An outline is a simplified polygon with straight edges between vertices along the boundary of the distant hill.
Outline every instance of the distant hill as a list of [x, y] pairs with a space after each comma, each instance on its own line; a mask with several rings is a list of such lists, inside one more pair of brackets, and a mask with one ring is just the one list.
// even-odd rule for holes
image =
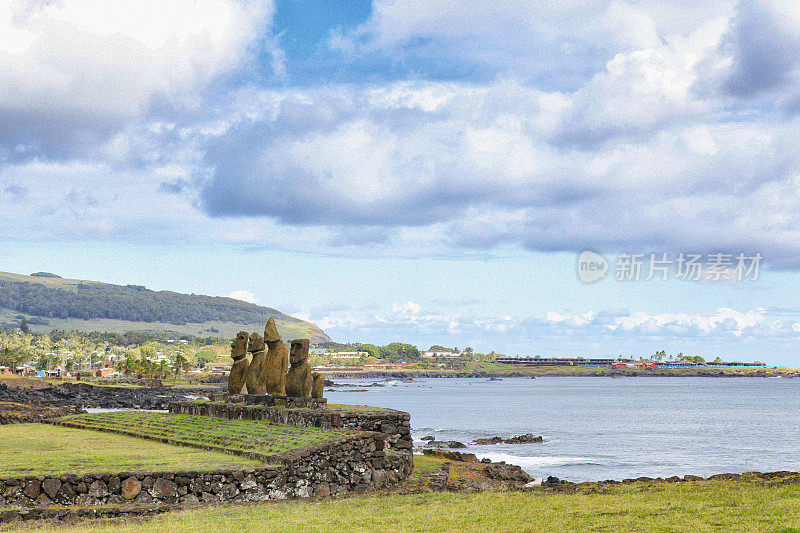
[[178, 293], [170, 291], [152, 291], [141, 285], [117, 285], [91, 281], [65, 279], [53, 274], [41, 272], [29, 276], [0, 272], [0, 324], [18, 324], [18, 316], [37, 317], [28, 321], [34, 331], [47, 331], [54, 329], [89, 331], [124, 331], [131, 330], [168, 331], [182, 334], [231, 336], [238, 330], [259, 331], [270, 317], [274, 317], [284, 340], [303, 337], [309, 337], [312, 343], [329, 342], [330, 338], [316, 326], [271, 308], [256, 305], [231, 298]]

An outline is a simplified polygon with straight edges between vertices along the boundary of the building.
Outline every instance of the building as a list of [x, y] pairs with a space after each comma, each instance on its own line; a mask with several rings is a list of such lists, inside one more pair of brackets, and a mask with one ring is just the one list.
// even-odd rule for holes
[[204, 371], [215, 373], [223, 373], [229, 370], [231, 366], [227, 363], [219, 362], [209, 362], [204, 364]]
[[335, 352], [328, 354], [331, 357], [337, 359], [358, 359], [369, 356], [369, 353], [364, 351], [344, 351], [342, 352]]

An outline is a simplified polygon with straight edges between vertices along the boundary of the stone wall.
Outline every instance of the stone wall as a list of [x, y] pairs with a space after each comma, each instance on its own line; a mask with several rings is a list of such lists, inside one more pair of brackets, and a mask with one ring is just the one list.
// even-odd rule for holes
[[[104, 473], [96, 474], [0, 478], [0, 508], [36, 508], [40, 510], [55, 506], [76, 505], [84, 507], [95, 507], [103, 505], [162, 505], [230, 501], [260, 501], [360, 493], [389, 486], [405, 479], [412, 470], [413, 459], [410, 453], [388, 453], [384, 450], [387, 436], [383, 433], [366, 432], [298, 449], [276, 456], [284, 464], [239, 468], [206, 472], [192, 471], [137, 473]], [[0, 519], [34, 518], [44, 516], [41, 512], [31, 513], [3, 513]], [[58, 511], [51, 511], [51, 516], [58, 517]]]
[[207, 403], [186, 401], [171, 403], [168, 410], [172, 413], [210, 416], [225, 419], [270, 420], [281, 423], [307, 427], [316, 427], [328, 429], [341, 428], [384, 433], [388, 435], [388, 443], [392, 449], [411, 452], [413, 445], [410, 426], [410, 415], [404, 412], [386, 409], [371, 411], [352, 411], [324, 408], [292, 409], [267, 405], [251, 405], [235, 403]]

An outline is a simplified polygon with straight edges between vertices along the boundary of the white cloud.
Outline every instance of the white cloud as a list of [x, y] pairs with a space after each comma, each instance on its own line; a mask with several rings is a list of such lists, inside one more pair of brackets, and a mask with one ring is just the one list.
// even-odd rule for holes
[[104, 138], [113, 129], [143, 114], [157, 96], [179, 106], [195, 106], [201, 90], [217, 76], [241, 67], [249, 48], [272, 14], [272, 4], [229, 0], [145, 0], [134, 2], [111, 0], [80, 0], [38, 1], [0, 0], [0, 158], [4, 147], [20, 145], [49, 157], [58, 152], [58, 146], [47, 147], [47, 136], [54, 146], [70, 137], [75, 144]]
[[256, 304], [257, 301], [253, 293], [245, 290], [235, 290], [230, 293], [228, 297], [244, 301], [249, 303]]

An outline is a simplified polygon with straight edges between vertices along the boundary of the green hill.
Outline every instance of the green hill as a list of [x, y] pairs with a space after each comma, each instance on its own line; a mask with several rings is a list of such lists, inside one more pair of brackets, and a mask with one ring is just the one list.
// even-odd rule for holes
[[0, 272], [0, 326], [18, 325], [22, 316], [27, 318], [32, 331], [45, 332], [54, 329], [88, 331], [119, 332], [135, 330], [173, 332], [177, 334], [233, 336], [239, 330], [260, 331], [270, 316], [275, 318], [280, 333], [285, 340], [305, 337], [310, 338], [312, 343], [329, 342], [330, 338], [316, 326], [271, 308], [256, 305], [231, 298], [178, 293], [170, 291], [153, 291], [139, 285], [118, 285], [82, 280], [65, 279], [52, 274], [40, 272], [30, 276]]

